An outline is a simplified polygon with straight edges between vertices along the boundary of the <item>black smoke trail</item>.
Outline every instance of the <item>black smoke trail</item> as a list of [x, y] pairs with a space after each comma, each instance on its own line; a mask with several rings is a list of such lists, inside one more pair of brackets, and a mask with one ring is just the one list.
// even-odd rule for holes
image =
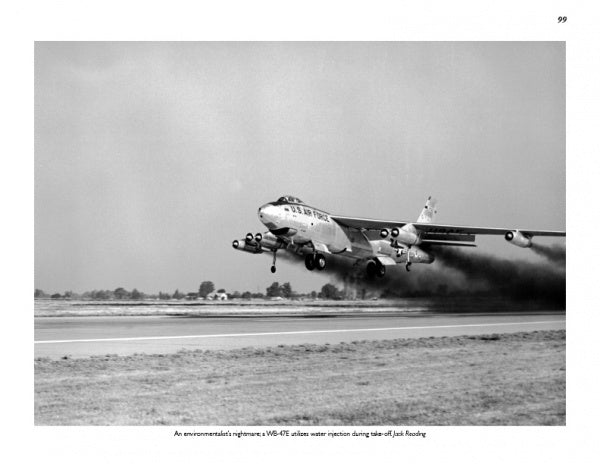
[[490, 293], [518, 300], [533, 300], [542, 301], [564, 307], [566, 296], [566, 276], [564, 270], [548, 264], [503, 258], [499, 258], [490, 254], [459, 250], [448, 247], [436, 250], [436, 258], [443, 266], [451, 268], [465, 275], [469, 281], [486, 283]]
[[536, 244], [538, 243], [532, 243], [531, 250], [553, 263], [564, 267], [566, 264], [566, 249], [564, 246], [556, 245], [551, 246]]
[[[374, 296], [388, 298], [415, 297], [428, 297], [464, 294], [465, 283], [464, 277], [454, 272], [450, 272], [437, 266], [417, 264], [412, 266], [411, 272], [407, 272], [403, 264], [396, 266], [388, 266], [385, 278], [370, 277], [366, 276], [366, 263], [355, 264], [354, 260], [334, 255], [326, 255], [327, 265], [323, 271], [317, 271], [329, 276], [339, 285], [349, 292], [348, 297], [353, 298], [361, 298]], [[281, 258], [304, 266], [304, 257], [290, 253], [281, 253]]]
[[[432, 247], [427, 250], [437, 258], [433, 264], [414, 264], [410, 272], [406, 272], [404, 264], [388, 268], [384, 279], [366, 277], [365, 263], [355, 264], [353, 260], [333, 255], [327, 255], [327, 267], [322, 272], [330, 276], [339, 284], [352, 291], [351, 297], [360, 298], [373, 295], [386, 298], [459, 296], [468, 297], [490, 297], [520, 301], [539, 302], [559, 308], [565, 308], [566, 290], [566, 278], [564, 269], [541, 262], [534, 262], [501, 258], [474, 250], [465, 251], [449, 247]], [[289, 253], [281, 253], [277, 256], [304, 266], [304, 257]]]

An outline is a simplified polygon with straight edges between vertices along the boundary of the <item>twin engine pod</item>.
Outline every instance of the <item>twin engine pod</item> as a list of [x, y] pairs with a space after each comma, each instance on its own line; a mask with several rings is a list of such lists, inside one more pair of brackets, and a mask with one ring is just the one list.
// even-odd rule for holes
[[258, 233], [254, 235], [251, 233], [246, 234], [245, 239], [239, 240], [235, 239], [232, 243], [232, 247], [241, 251], [245, 251], [251, 253], [261, 253], [265, 251], [272, 251], [272, 250], [281, 248], [285, 245], [277, 239], [274, 235], [269, 232], [264, 234]]
[[510, 243], [516, 246], [524, 248], [531, 247], [532, 243], [531, 237], [526, 236], [517, 230], [513, 231], [508, 231], [505, 235], [505, 239]]
[[262, 239], [262, 234], [260, 233], [256, 233], [258, 234], [254, 235], [251, 233], [247, 233], [245, 238], [246, 242], [252, 242], [254, 239], [256, 242], [260, 242]]
[[383, 239], [390, 235], [398, 241], [406, 244], [411, 245], [419, 243], [419, 238], [417, 234], [413, 232], [406, 230], [402, 228], [394, 228], [390, 230], [386, 229], [381, 229], [380, 235]]

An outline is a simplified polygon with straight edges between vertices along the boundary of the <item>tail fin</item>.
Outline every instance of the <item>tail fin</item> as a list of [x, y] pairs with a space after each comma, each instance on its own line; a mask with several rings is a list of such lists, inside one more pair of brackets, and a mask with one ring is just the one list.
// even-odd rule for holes
[[436, 208], [437, 200], [429, 196], [429, 197], [420, 215], [417, 220], [418, 223], [431, 223], [434, 219], [435, 215], [437, 212]]

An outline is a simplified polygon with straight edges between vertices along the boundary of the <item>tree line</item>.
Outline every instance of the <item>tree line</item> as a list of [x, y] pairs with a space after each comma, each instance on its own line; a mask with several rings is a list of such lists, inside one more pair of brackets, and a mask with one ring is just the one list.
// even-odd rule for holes
[[289, 282], [282, 283], [274, 282], [266, 288], [265, 293], [248, 291], [242, 292], [237, 291], [229, 292], [222, 288], [215, 291], [215, 284], [210, 281], [204, 281], [200, 284], [197, 292], [181, 292], [178, 288], [173, 293], [160, 291], [154, 294], [147, 294], [135, 288], [129, 291], [122, 287], [111, 290], [91, 290], [79, 294], [72, 291], [66, 291], [62, 293], [47, 293], [40, 289], [34, 289], [34, 299], [78, 299], [101, 300], [143, 300], [147, 299], [160, 300], [207, 299], [213, 295], [226, 294], [228, 299], [248, 299], [297, 298], [328, 299], [339, 300], [343, 298], [343, 293], [334, 285], [329, 283], [324, 285], [320, 292], [314, 291], [307, 293], [294, 292]]

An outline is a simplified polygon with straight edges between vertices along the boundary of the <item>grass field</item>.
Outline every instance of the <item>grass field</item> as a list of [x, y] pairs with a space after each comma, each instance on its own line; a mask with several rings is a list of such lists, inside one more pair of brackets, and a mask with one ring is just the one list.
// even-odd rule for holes
[[358, 342], [348, 344], [281, 346], [275, 348], [185, 352], [169, 355], [104, 356], [81, 359], [35, 359], [35, 425], [263, 425], [565, 425], [566, 387], [565, 331], [542, 331], [525, 333]]

